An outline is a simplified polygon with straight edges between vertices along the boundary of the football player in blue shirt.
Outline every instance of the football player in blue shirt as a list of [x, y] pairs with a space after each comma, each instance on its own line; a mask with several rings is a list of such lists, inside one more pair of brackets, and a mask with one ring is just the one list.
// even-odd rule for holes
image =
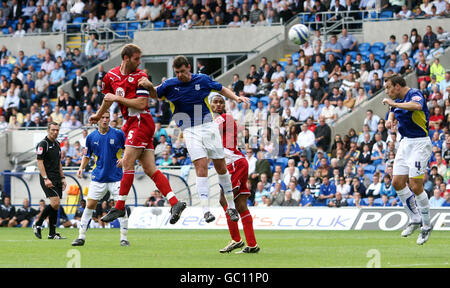
[[[421, 232], [417, 240], [418, 245], [424, 244], [429, 238], [432, 228], [430, 220], [429, 207], [429, 201], [423, 186], [423, 179], [432, 151], [432, 146], [428, 131], [429, 119], [429, 113], [426, 101], [423, 95], [419, 90], [408, 87], [404, 78], [399, 75], [394, 75], [386, 79], [385, 88], [389, 98], [383, 99], [382, 103], [390, 105], [390, 110], [388, 118], [385, 124], [388, 129], [392, 128], [394, 119], [398, 121], [398, 130], [402, 137], [397, 153], [394, 160], [393, 173], [393, 185], [405, 208], [410, 218], [410, 223], [402, 232], [402, 237], [407, 237], [422, 225]], [[409, 180], [409, 188], [406, 182]]]
[[194, 74], [190, 72], [191, 66], [185, 56], [176, 56], [173, 62], [173, 67], [176, 77], [168, 79], [155, 89], [148, 79], [141, 78], [138, 84], [149, 91], [151, 96], [169, 100], [173, 115], [173, 119], [183, 132], [188, 152], [196, 170], [196, 177], [197, 190], [203, 209], [204, 217], [206, 222], [214, 221], [215, 217], [210, 213], [209, 206], [208, 162], [211, 158], [218, 174], [219, 184], [223, 189], [228, 205], [227, 213], [232, 221], [239, 221], [239, 214], [235, 208], [230, 175], [227, 169], [222, 141], [217, 123], [213, 122], [213, 118], [208, 96], [213, 92], [217, 92], [226, 97], [236, 101], [249, 103], [249, 98], [236, 96], [233, 91], [212, 80], [210, 76], [203, 74]]
[[[79, 237], [73, 241], [72, 246], [83, 246], [85, 242], [86, 232], [93, 213], [97, 205], [98, 201], [102, 199], [108, 191], [112, 194], [116, 201], [118, 199], [121, 180], [123, 175], [122, 168], [122, 160], [121, 158], [125, 143], [125, 135], [122, 130], [114, 129], [109, 126], [110, 118], [110, 112], [108, 111], [103, 114], [98, 122], [98, 129], [94, 131], [87, 136], [83, 159], [77, 173], [78, 178], [81, 178], [83, 172], [93, 155], [95, 159], [95, 164], [91, 176], [92, 181], [89, 186], [86, 208], [84, 210], [80, 222], [79, 233]], [[127, 239], [128, 223], [127, 213], [125, 216], [119, 218], [121, 236], [120, 241], [121, 246], [130, 246]]]

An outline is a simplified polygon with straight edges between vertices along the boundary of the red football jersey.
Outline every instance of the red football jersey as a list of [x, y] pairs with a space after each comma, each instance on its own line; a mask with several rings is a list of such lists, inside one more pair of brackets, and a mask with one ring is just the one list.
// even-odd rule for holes
[[225, 113], [215, 118], [215, 122], [219, 125], [219, 130], [221, 134], [223, 142], [224, 151], [226, 163], [227, 165], [245, 157], [237, 148], [237, 126], [235, 121], [232, 115]]
[[[111, 93], [128, 99], [132, 99], [140, 97], [149, 97], [149, 93], [145, 88], [138, 87], [138, 83], [139, 79], [143, 77], [147, 77], [146, 73], [139, 69], [127, 75], [123, 75], [120, 70], [120, 66], [112, 69], [103, 77], [102, 90], [103, 94]], [[132, 108], [119, 104], [120, 109], [123, 116], [126, 121], [130, 117], [138, 117], [142, 114], [150, 114], [148, 106], [143, 110], [139, 110]]]

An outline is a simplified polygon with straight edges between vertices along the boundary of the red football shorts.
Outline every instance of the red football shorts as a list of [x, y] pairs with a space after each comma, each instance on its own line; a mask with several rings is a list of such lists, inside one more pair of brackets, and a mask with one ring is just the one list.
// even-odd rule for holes
[[122, 129], [126, 136], [125, 146], [128, 146], [136, 148], [143, 148], [149, 150], [154, 150], [153, 139], [155, 129], [155, 125], [152, 116], [149, 114], [141, 114], [140, 118], [136, 117], [129, 117]]
[[[248, 172], [248, 161], [244, 157], [226, 166], [231, 176], [231, 180], [233, 189], [234, 197], [235, 199], [241, 194], [247, 197], [249, 197], [251, 193], [247, 186]], [[238, 189], [235, 192], [235, 188], [240, 188]]]

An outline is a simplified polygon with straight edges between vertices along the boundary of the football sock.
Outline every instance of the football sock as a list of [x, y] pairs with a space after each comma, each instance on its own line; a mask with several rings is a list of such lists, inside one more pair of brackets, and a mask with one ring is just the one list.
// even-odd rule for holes
[[228, 170], [226, 173], [221, 175], [221, 174], [218, 175], [219, 183], [224, 193], [225, 199], [226, 197], [228, 207], [233, 209], [235, 208], [234, 199], [233, 189], [232, 187], [230, 173], [229, 175]]
[[163, 196], [167, 198], [171, 206], [175, 205], [178, 201], [177, 197], [175, 195], [172, 191], [170, 184], [166, 176], [159, 170], [157, 170], [151, 177], [157, 187], [162, 194]]
[[430, 213], [430, 209], [429, 200], [426, 192], [422, 192], [421, 194], [416, 196], [416, 200], [419, 212], [420, 212], [422, 219], [424, 228], [427, 229], [431, 227]]
[[402, 202], [405, 209], [410, 218], [410, 221], [414, 223], [419, 223], [421, 222], [421, 218], [418, 210], [417, 207], [414, 194], [411, 191], [407, 185], [406, 187], [401, 190], [397, 191], [396, 192]]
[[120, 225], [120, 240], [127, 240], [128, 226], [128, 213], [125, 209], [125, 216], [123, 217], [118, 218]]
[[50, 206], [52, 205], [46, 205], [41, 215], [37, 221], [36, 222], [36, 226], [42, 226], [44, 220], [49, 216], [50, 210], [52, 210], [54, 209]]
[[246, 240], [248, 246], [253, 247], [257, 245], [253, 228], [253, 219], [251, 215], [249, 210], [247, 210], [239, 214], [240, 215]]
[[203, 209], [203, 214], [210, 211], [209, 206], [209, 190], [208, 177], [197, 177], [196, 180], [197, 191], [200, 201], [200, 203]]
[[242, 241], [241, 240], [241, 238], [238, 226], [238, 222], [231, 221], [230, 217], [226, 212], [228, 206], [223, 207], [227, 220], [228, 227], [230, 234], [231, 238], [236, 242]]
[[128, 170], [130, 171], [125, 171], [123, 172], [123, 176], [121, 180], [119, 195], [118, 200], [116, 203], [115, 208], [120, 210], [124, 210], [125, 208], [125, 202], [134, 180], [134, 170]]
[[49, 235], [54, 235], [56, 232], [57, 219], [58, 211], [54, 209], [53, 210], [53, 206], [50, 210], [49, 215]]
[[86, 232], [88, 228], [89, 222], [91, 220], [94, 209], [90, 209], [86, 207], [83, 212], [80, 223], [81, 222], [79, 230], [79, 238], [81, 239], [85, 239], [86, 237]]

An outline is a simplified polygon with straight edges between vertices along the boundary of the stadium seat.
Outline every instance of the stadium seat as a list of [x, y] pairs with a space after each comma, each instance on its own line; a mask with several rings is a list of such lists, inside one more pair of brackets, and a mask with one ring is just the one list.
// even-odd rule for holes
[[347, 55], [351, 55], [352, 60], [355, 60], [356, 59], [356, 55], [359, 53], [355, 51], [350, 51], [345, 54]]
[[12, 71], [14, 67], [14, 65], [12, 64], [6, 64], [5, 63], [4, 68], [10, 71]]
[[287, 167], [288, 161], [289, 159], [285, 157], [281, 157], [277, 159], [276, 158], [275, 165], [275, 166], [280, 165], [281, 165], [282, 170], [283, 172], [286, 167]]
[[370, 84], [368, 83], [364, 83], [364, 87], [367, 94], [371, 88]]
[[154, 26], [153, 26], [155, 30], [162, 30], [159, 28], [163, 28], [165, 26], [165, 22], [163, 21], [156, 21], [155, 23], [154, 21]]
[[267, 106], [270, 102], [270, 98], [268, 96], [264, 96], [259, 99], [259, 100], [263, 102], [264, 104], [264, 106]]
[[372, 48], [378, 48], [378, 50], [380, 50], [384, 51], [385, 47], [385, 44], [382, 42], [375, 42], [372, 46]]
[[5, 69], [4, 70], [2, 69], [0, 73], [0, 75], [4, 76], [3, 75], [8, 79], [10, 78], [11, 74], [11, 72], [9, 70]]
[[382, 173], [386, 172], [385, 171], [385, 165], [381, 164], [376, 166], [376, 170], [381, 172]]
[[365, 166], [364, 167], [364, 171], [365, 173], [369, 173], [373, 174], [375, 171], [375, 167], [372, 165], [367, 165]]
[[255, 105], [256, 106], [259, 100], [259, 98], [257, 97], [250, 97], [250, 103], [251, 105]]
[[299, 58], [299, 54], [297, 51], [295, 54], [294, 52], [291, 56], [293, 61], [297, 61]]
[[382, 198], [378, 198], [374, 199], [374, 206], [383, 206], [383, 203]]
[[379, 14], [379, 18], [382, 19], [386, 19], [393, 18], [393, 11], [387, 10], [388, 11], [383, 11]]
[[8, 28], [2, 28], [2, 32], [4, 35], [8, 35], [9, 33], [9, 32]]
[[72, 24], [70, 24], [70, 28], [73, 29], [81, 29], [81, 25], [79, 24], [83, 23], [83, 22], [85, 18], [83, 17], [77, 17], [73, 19]]
[[366, 42], [359, 44], [359, 46], [358, 47], [360, 52], [366, 51], [370, 51], [369, 50], [371, 46], [370, 43]]
[[69, 60], [64, 61], [63, 63], [65, 66], [67, 70], [71, 70], [72, 66], [73, 66], [73, 62]]

